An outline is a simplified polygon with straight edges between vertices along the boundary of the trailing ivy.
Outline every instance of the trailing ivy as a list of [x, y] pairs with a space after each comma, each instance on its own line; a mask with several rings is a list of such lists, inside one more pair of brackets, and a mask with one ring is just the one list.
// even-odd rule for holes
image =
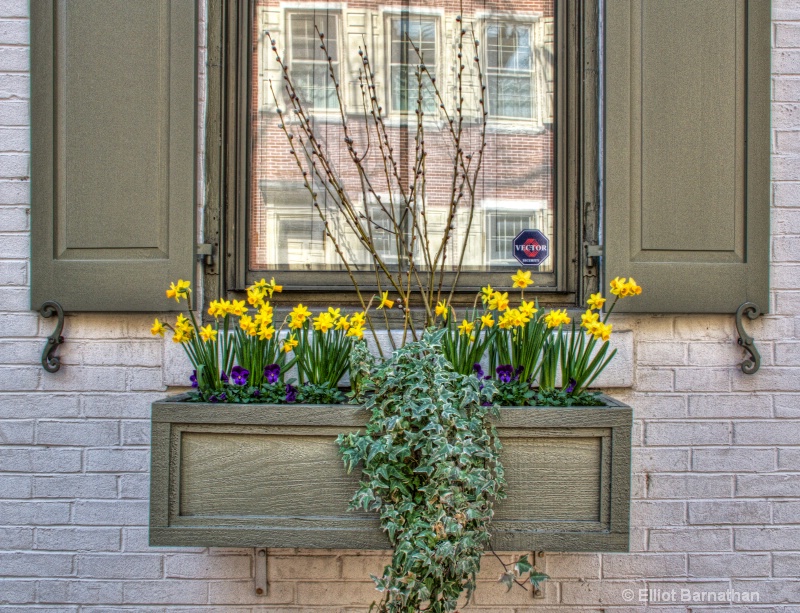
[[489, 402], [495, 390], [492, 382], [457, 374], [442, 354], [442, 331], [426, 333], [422, 340], [398, 349], [391, 358], [378, 366], [369, 376], [359, 371], [358, 389], [371, 416], [365, 432], [339, 435], [338, 442], [348, 472], [361, 465], [363, 479], [351, 502], [351, 508], [377, 511], [394, 549], [391, 562], [380, 577], [372, 577], [384, 597], [375, 605], [380, 612], [407, 613], [424, 610], [433, 613], [454, 611], [463, 592], [469, 600], [473, 592], [482, 554], [489, 544], [488, 525], [492, 518], [494, 501], [504, 497], [503, 469], [499, 461], [500, 442], [489, 416], [497, 410]]

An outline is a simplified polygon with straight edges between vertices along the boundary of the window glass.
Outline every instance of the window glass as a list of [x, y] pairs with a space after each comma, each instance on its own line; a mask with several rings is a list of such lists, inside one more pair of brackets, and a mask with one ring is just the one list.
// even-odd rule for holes
[[[306, 152], [276, 56], [281, 56], [330, 163], [341, 178], [352, 202], [370, 213], [372, 237], [389, 266], [403, 265], [397, 249], [398, 240], [411, 242], [415, 227], [422, 227], [420, 211], [424, 210], [430, 243], [435, 250], [449, 225], [452, 235], [445, 259], [445, 269], [451, 270], [462, 260], [464, 272], [502, 272], [522, 266], [515, 257], [515, 240], [523, 230], [538, 230], [549, 242], [549, 256], [533, 272], [552, 273], [556, 266], [556, 243], [554, 83], [554, 0], [528, 0], [517, 10], [511, 2], [501, 8], [483, 2], [464, 5], [462, 22], [457, 22], [457, 6], [437, 0], [395, 5], [370, 1], [337, 5], [295, 1], [289, 9], [277, 0], [256, 0], [253, 61], [248, 269], [256, 275], [263, 271], [331, 271], [332, 277], [345, 270], [342, 254], [353, 271], [369, 271], [374, 264], [353, 230], [337, 212], [337, 196], [318, 179], [306, 184], [291, 151]], [[462, 150], [474, 154], [485, 139], [485, 148], [475, 189], [463, 194], [451, 219], [447, 211], [453, 196], [453, 145], [450, 121], [460, 103], [463, 117]], [[425, 153], [423, 182], [410, 191], [418, 164], [418, 103], [421, 107]], [[341, 100], [350, 136], [362, 158], [364, 173], [359, 173], [349, 156], [339, 104]], [[457, 82], [460, 29], [464, 29], [462, 60], [465, 66], [460, 89]], [[375, 96], [381, 128], [363, 104]], [[390, 210], [403, 222], [400, 233], [388, 230]], [[373, 81], [364, 85], [365, 55]], [[479, 59], [485, 92], [482, 96], [475, 56]], [[380, 150], [391, 150], [393, 163], [387, 166]], [[283, 128], [296, 135], [290, 144]], [[312, 201], [310, 190], [318, 194], [317, 207]], [[422, 240], [415, 241], [413, 248], [417, 254]], [[287, 110], [281, 121], [276, 109]], [[484, 130], [483, 108], [488, 114]]]

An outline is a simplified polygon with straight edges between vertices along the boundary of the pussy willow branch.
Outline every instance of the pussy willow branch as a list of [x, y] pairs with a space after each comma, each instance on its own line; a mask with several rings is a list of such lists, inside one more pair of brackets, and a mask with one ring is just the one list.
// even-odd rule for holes
[[[354, 274], [337, 241], [330, 230], [326, 216], [322, 212], [318, 202], [318, 195], [308, 179], [308, 174], [304, 168], [293, 146], [291, 153], [302, 175], [305, 187], [311, 196], [313, 205], [322, 219], [326, 233], [343, 263], [356, 293], [360, 304], [364, 310], [367, 323], [372, 334], [381, 357], [384, 357], [383, 351], [373, 324], [364, 298]], [[273, 87], [270, 80], [270, 90], [275, 102], [280, 123], [280, 127], [291, 144], [292, 136], [287, 127]]]
[[[470, 208], [463, 242], [448, 300], [452, 300], [463, 263], [474, 213], [477, 182], [486, 145], [485, 136], [486, 112], [483, 96], [484, 88], [475, 39], [475, 59], [481, 91], [481, 141], [477, 152], [464, 152], [463, 41], [467, 31], [461, 28], [458, 41], [457, 100], [454, 116], [448, 112], [434, 75], [425, 64], [419, 47], [406, 35], [419, 60], [416, 70], [417, 86], [416, 130], [413, 162], [400, 164], [395, 156], [391, 138], [378, 97], [372, 68], [366, 45], [360, 50], [359, 86], [365, 122], [366, 147], [363, 153], [359, 152], [349, 124], [341, 85], [323, 33], [315, 26], [328, 68], [328, 76], [334, 86], [346, 149], [358, 175], [362, 202], [360, 208], [355, 205], [325, 146], [317, 139], [311, 117], [307, 112], [273, 38], [267, 33], [281, 70], [286, 92], [300, 131], [297, 140], [304, 153], [306, 167], [292, 142], [295, 136], [288, 128], [271, 82], [270, 88], [281, 122], [281, 128], [290, 143], [290, 152], [302, 174], [305, 188], [310, 193], [314, 207], [324, 224], [326, 234], [344, 265], [364, 309], [368, 311], [352, 268], [330, 226], [329, 212], [320, 205], [317, 192], [309, 176], [316, 177], [341, 214], [345, 223], [372, 258], [377, 288], [381, 293], [384, 278], [399, 296], [399, 303], [404, 314], [403, 342], [409, 332], [417, 339], [411, 308], [411, 294], [418, 291], [425, 310], [426, 325], [433, 323], [433, 305], [441, 298], [446, 269], [448, 247], [451, 240], [458, 208], [467, 194]], [[424, 106], [426, 85], [423, 78], [428, 77], [454, 147], [450, 193], [442, 239], [433, 255], [428, 217]], [[377, 190], [366, 166], [372, 144], [370, 134], [373, 129], [388, 194], [388, 207]], [[396, 275], [392, 272], [375, 244], [374, 229], [393, 235], [398, 260]], [[389, 220], [385, 225], [373, 219], [370, 207], [374, 203]], [[423, 260], [427, 282], [423, 282], [417, 260], [417, 252]], [[369, 325], [377, 342], [377, 336], [368, 313]], [[384, 322], [390, 331], [390, 323], [384, 309]]]

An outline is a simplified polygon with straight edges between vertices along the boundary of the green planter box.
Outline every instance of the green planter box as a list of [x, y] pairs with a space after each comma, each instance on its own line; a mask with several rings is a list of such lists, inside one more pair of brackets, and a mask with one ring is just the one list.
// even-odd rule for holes
[[[391, 548], [375, 514], [346, 510], [359, 476], [346, 473], [335, 443], [336, 435], [363, 427], [368, 419], [367, 411], [355, 406], [283, 405], [243, 405], [187, 403], [179, 395], [152, 404], [150, 545], [159, 546], [290, 547], [316, 548], [385, 549]], [[564, 408], [503, 408], [496, 423], [503, 445], [502, 459], [508, 484], [507, 499], [498, 504], [491, 530], [496, 551], [628, 551], [629, 531], [631, 433], [632, 409], [606, 396], [608, 407]]]

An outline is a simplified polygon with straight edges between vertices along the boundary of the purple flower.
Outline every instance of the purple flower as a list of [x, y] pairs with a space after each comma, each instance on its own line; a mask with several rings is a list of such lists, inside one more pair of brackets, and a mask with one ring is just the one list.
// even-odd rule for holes
[[232, 368], [231, 375], [234, 384], [239, 385], [244, 385], [247, 383], [247, 379], [250, 373], [249, 371], [242, 367], [237, 365]]
[[219, 400], [216, 395], [213, 395], [209, 397], [209, 402], [214, 403], [218, 402]]
[[285, 389], [286, 393], [285, 401], [288, 403], [292, 403], [296, 401], [297, 391], [291, 384], [287, 384]]
[[254, 389], [252, 395], [254, 397], [259, 397], [261, 393], [259, 389]]
[[480, 379], [484, 378], [484, 372], [480, 364], [476, 362], [473, 366], [473, 370], [478, 379]]
[[193, 388], [197, 388], [198, 386], [197, 375], [197, 371], [193, 369], [193, 373], [194, 374], [190, 375], [191, 387]]
[[565, 390], [567, 394], [571, 393], [575, 390], [577, 383], [577, 382], [574, 378], [570, 378], [568, 384], [568, 385]]
[[227, 397], [225, 392], [224, 392], [220, 394], [219, 393], [218, 399], [221, 401], [225, 401]]
[[277, 364], [271, 364], [266, 366], [264, 370], [264, 376], [266, 377], [267, 383], [272, 384], [277, 383], [279, 379], [280, 371], [280, 366]]
[[229, 382], [229, 378], [227, 374], [223, 371], [221, 371], [220, 377], [222, 382], [227, 383]]
[[512, 365], [507, 364], [505, 365], [501, 365], [496, 368], [496, 372], [498, 380], [503, 383], [509, 383], [516, 378]]

